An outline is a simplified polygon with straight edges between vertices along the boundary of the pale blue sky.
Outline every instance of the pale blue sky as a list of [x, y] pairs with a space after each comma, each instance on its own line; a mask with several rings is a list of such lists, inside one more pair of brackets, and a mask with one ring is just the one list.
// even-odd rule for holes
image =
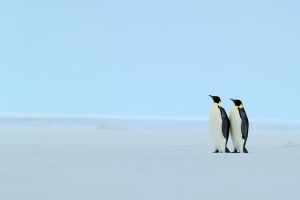
[[181, 1], [158, 1], [154, 0], [138, 1], [53, 1], [11, 1], [1, 2], [0, 11], [0, 46], [0, 93], [0, 112], [5, 114], [10, 113], [20, 113], [118, 115], [190, 117], [208, 117], [212, 101], [208, 95], [219, 95], [228, 114], [233, 104], [228, 98], [238, 98], [242, 100], [250, 119], [300, 119], [299, 99], [300, 71], [300, 1], [206, 1], [193, 0]]

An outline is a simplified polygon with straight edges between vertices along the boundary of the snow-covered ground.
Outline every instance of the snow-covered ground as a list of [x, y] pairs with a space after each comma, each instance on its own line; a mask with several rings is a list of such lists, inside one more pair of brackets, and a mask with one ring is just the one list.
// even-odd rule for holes
[[[74, 118], [0, 117], [0, 199], [7, 200], [75, 200], [79, 199], [130, 200], [223, 199], [252, 199], [297, 199], [299, 195], [300, 167], [300, 124], [293, 122], [250, 121], [250, 130], [247, 148], [250, 154], [212, 154], [212, 147], [208, 131], [208, 121], [199, 119], [103, 118], [81, 117]], [[232, 149], [231, 140], [228, 147]]]

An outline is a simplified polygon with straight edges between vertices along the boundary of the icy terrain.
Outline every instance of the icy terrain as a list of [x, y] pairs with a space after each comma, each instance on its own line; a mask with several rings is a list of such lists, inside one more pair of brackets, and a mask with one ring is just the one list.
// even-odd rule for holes
[[[250, 154], [213, 154], [206, 120], [195, 119], [107, 118], [68, 118], [0, 117], [0, 199], [7, 200], [75, 200], [80, 199], [127, 200], [159, 200], [220, 199], [224, 200], [247, 199], [296, 199], [299, 193], [300, 165], [300, 124], [290, 122], [250, 121], [250, 131], [247, 148]], [[233, 150], [230, 139], [228, 149]]]

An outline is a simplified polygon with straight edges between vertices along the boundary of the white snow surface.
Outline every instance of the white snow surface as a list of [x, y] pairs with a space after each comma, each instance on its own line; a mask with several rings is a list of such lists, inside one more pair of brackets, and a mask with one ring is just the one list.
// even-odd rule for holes
[[[300, 164], [300, 124], [294, 122], [250, 121], [249, 138], [247, 144], [248, 154], [230, 154], [212, 153], [213, 148], [208, 131], [208, 120], [193, 119], [177, 119], [99, 118], [78, 117], [76, 118], [0, 117], [0, 199], [7, 200], [91, 200], [156, 200], [231, 199], [296, 199], [299, 194]], [[232, 151], [232, 144], [229, 138], [228, 147]]]

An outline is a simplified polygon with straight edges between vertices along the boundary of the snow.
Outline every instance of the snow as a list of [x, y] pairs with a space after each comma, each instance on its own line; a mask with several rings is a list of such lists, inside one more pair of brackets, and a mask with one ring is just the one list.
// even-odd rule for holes
[[[0, 117], [0, 199], [8, 200], [67, 199], [77, 200], [82, 199], [128, 199], [132, 200], [201, 199], [286, 199], [291, 198], [295, 199], [298, 195], [300, 174], [300, 143], [299, 124], [292, 122], [250, 121], [250, 130], [247, 148], [250, 154], [212, 154], [213, 149], [208, 132], [208, 121], [199, 119], [156, 119], [87, 117], [81, 118], [36, 118], [32, 117], [10, 118]], [[230, 139], [228, 148], [232, 151], [232, 145]]]

